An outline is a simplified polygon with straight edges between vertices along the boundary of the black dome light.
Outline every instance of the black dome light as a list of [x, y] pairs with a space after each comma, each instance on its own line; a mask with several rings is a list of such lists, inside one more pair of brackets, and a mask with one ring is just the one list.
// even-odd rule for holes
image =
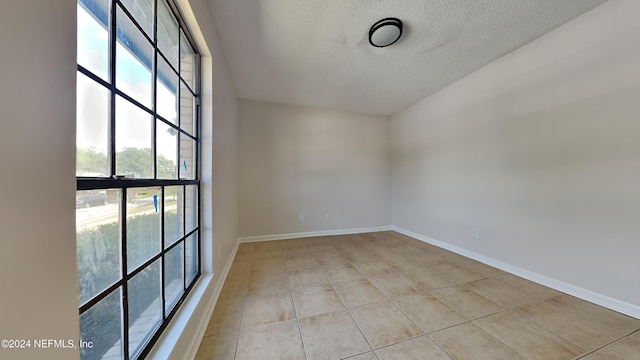
[[398, 41], [402, 34], [403, 30], [403, 24], [398, 18], [385, 18], [375, 23], [371, 28], [369, 32], [369, 43], [373, 46], [382, 48], [393, 44]]

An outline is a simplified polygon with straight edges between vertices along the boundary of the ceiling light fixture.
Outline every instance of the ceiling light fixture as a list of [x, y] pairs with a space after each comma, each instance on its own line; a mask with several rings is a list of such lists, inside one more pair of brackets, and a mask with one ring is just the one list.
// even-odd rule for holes
[[403, 28], [402, 22], [396, 18], [385, 18], [375, 23], [371, 28], [369, 32], [369, 43], [373, 46], [382, 48], [393, 44], [398, 41], [402, 34]]

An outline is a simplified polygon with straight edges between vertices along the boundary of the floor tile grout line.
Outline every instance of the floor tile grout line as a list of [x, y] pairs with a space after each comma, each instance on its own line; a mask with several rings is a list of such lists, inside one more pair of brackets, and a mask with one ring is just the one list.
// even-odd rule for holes
[[[499, 338], [475, 322], [475, 321], [480, 319], [487, 318], [494, 315], [505, 312], [525, 321], [544, 332], [558, 337], [581, 350], [583, 349], [570, 341], [553, 333], [538, 325], [520, 317], [513, 313], [511, 310], [524, 306], [530, 305], [531, 304], [527, 304], [516, 307], [509, 308], [493, 314], [482, 317], [472, 321], [471, 322], [480, 329], [504, 345], [520, 355], [526, 359], [531, 359], [520, 352], [507, 344]], [[571, 359], [574, 360], [581, 357], [583, 355], [580, 355]]]
[[[594, 350], [587, 350], [572, 341], [557, 333], [552, 330], [547, 328], [543, 325], [535, 322], [512, 311], [526, 306], [542, 304], [550, 299], [546, 299], [539, 302], [528, 304], [523, 305], [516, 307], [508, 309], [509, 313], [518, 318], [527, 322], [532, 325], [541, 329], [546, 332], [558, 337], [563, 340], [571, 344], [584, 351], [582, 354], [575, 357], [572, 359], [580, 359], [589, 355], [603, 348], [623, 339], [627, 337], [635, 332], [635, 330], [612, 340], [608, 342], [603, 345], [599, 346]], [[582, 318], [582, 320], [589, 321], [583, 318]]]
[[637, 332], [640, 332], [640, 329], [636, 329], [609, 342], [593, 350], [573, 358], [572, 360], [576, 360], [581, 359], [607, 347], [617, 342], [629, 337]]
[[437, 346], [451, 358], [451, 360], [457, 360], [456, 357], [451, 354], [435, 339], [430, 335], [432, 334], [427, 334], [427, 338], [428, 336], [436, 345]]
[[422, 336], [429, 333], [423, 328], [410, 316], [394, 302], [390, 299], [389, 298], [389, 302], [413, 324], [423, 332]]
[[[420, 294], [427, 293], [437, 299], [442, 304], [448, 307], [466, 319], [467, 321], [451, 325], [429, 332], [416, 323], [415, 322], [410, 315], [405, 312], [390, 298], [389, 299], [397, 308], [423, 331], [425, 335], [435, 342], [451, 359], [455, 360], [455, 357], [444, 349], [437, 341], [431, 337], [432, 334], [467, 323], [473, 324], [508, 348], [512, 350], [526, 359], [528, 358], [509, 346], [474, 323], [475, 320], [493, 315], [503, 311], [507, 311], [510, 309], [506, 309], [500, 305], [496, 304], [502, 308], [501, 310], [491, 314], [486, 315], [476, 319], [469, 319], [464, 315], [451, 306], [450, 306], [442, 301], [436, 296], [430, 293], [433, 291], [456, 286], [463, 286], [469, 282], [487, 279], [490, 277], [485, 277], [480, 279], [475, 279], [467, 282], [459, 283], [455, 282], [449, 285], [433, 290], [426, 290], [414, 294]], [[494, 303], [492, 300], [486, 298], [480, 294], [478, 294], [474, 291], [475, 294]], [[395, 269], [401, 273], [403, 272], [401, 270]], [[467, 290], [473, 291], [471, 288]], [[409, 296], [413, 294], [405, 294]], [[409, 340], [408, 338], [403, 341]]]
[[[455, 306], [451, 305], [447, 303], [436, 294], [433, 292], [437, 292], [443, 289], [436, 289], [438, 290], [428, 291], [428, 293], [455, 310], [461, 315], [466, 318], [470, 321], [474, 321], [477, 317], [471, 318], [462, 313], [463, 309], [457, 310], [459, 309]], [[474, 294], [486, 300], [499, 307], [501, 309], [500, 310], [487, 314], [481, 315], [481, 317], [488, 316], [495, 314], [505, 309], [503, 307], [488, 299], [474, 292], [473, 294]], [[454, 287], [456, 286], [451, 286]]]
[[[410, 338], [404, 339], [401, 341], [386, 345], [379, 348], [375, 348], [367, 338], [349, 310], [349, 308], [343, 303], [349, 315], [358, 328], [358, 329], [371, 348], [375, 357], [379, 358], [375, 351], [376, 350], [381, 349], [387, 346], [390, 346], [409, 340], [425, 335], [424, 333]], [[352, 266], [362, 274], [366, 280], [384, 296], [386, 300], [375, 301], [367, 304], [360, 304], [351, 308], [373, 304], [380, 302], [387, 301], [397, 307], [393, 302], [390, 297], [386, 294], [371, 281], [370, 277], [360, 272], [354, 264], [354, 261], [349, 260], [349, 264]], [[378, 261], [380, 261], [391, 267], [396, 271], [393, 272], [398, 272], [398, 269], [386, 263], [381, 259]], [[411, 319], [407, 317], [411, 322], [424, 332], [424, 330], [414, 323]]]
[[[452, 307], [446, 304], [433, 295], [428, 294], [432, 296], [443, 305], [449, 308], [467, 320], [463, 322], [450, 325], [440, 329], [432, 331], [431, 332], [427, 331], [414, 320], [412, 316], [407, 313], [397, 304], [389, 297], [387, 297], [389, 302], [390, 302], [404, 315], [415, 325], [427, 335], [434, 332], [442, 330], [459, 325], [472, 321], [472, 320], [467, 319], [467, 317], [463, 315], [456, 310]], [[415, 295], [423, 294], [424, 292], [418, 293], [413, 293], [401, 295], [396, 297], [408, 296]]]
[[[244, 316], [244, 312], [249, 289], [249, 279], [251, 271], [249, 271], [249, 274], [247, 274], [247, 282], [246, 287], [242, 301], [243, 302], [242, 307], [240, 319], [240, 321], [238, 325], [238, 332], [236, 338], [236, 344], [234, 354], [234, 360], [237, 358], [239, 347], [240, 334], [242, 330], [242, 325]], [[253, 264], [254, 259], [253, 258], [253, 254], [255, 251], [255, 247], [251, 255], [251, 265], [250, 270]], [[225, 283], [226, 283], [227, 279], [225, 279]], [[225, 284], [223, 284], [223, 288], [224, 286]]]
[[466, 324], [473, 324], [473, 322], [472, 320], [468, 320], [466, 321], [446, 326], [435, 330], [429, 331], [425, 331], [425, 334], [428, 335], [434, 334], [434, 333], [450, 329], [451, 328]]
[[[561, 335], [549, 329], [544, 326], [524, 317], [513, 311], [526, 306], [537, 305], [542, 303], [547, 300], [544, 300], [539, 302], [528, 304], [523, 305], [516, 307], [508, 309], [507, 310], [511, 315], [528, 323], [540, 329], [545, 332], [557, 337], [573, 345], [584, 353], [589, 351], [583, 348], [577, 344]], [[578, 359], [581, 355], [578, 355]]]
[[424, 337], [429, 337], [429, 334], [425, 333], [424, 333], [417, 335], [404, 339], [387, 344], [384, 345], [374, 349], [373, 351], [377, 351], [380, 350], [396, 345], [409, 341]]
[[289, 271], [286, 267], [286, 259], [284, 256], [284, 250], [283, 253], [283, 260], [285, 268], [287, 278], [287, 282], [289, 286], [289, 292], [294, 309], [294, 311], [296, 318], [296, 323], [298, 330], [298, 335], [299, 335], [303, 353], [305, 360], [308, 359], [307, 351], [306, 348], [300, 325], [300, 318], [296, 303], [293, 297], [293, 293], [294, 289], [291, 287], [291, 283], [289, 277]]
[[[514, 306], [508, 307], [504, 306], [480, 293], [467, 285], [471, 282], [469, 282], [460, 284], [459, 285], [470, 291], [471, 291], [477, 295], [486, 299], [501, 307], [502, 309], [506, 310], [510, 310], [519, 308], [525, 306], [537, 304], [544, 301], [552, 299], [554, 297], [543, 299], [544, 300], [536, 299], [539, 301], [532, 302], [528, 302], [523, 304], [519, 304]], [[485, 280], [490, 279], [488, 278], [486, 279], [482, 279], [480, 280]], [[514, 287], [510, 286], [508, 287], [512, 288]], [[523, 290], [519, 289], [517, 289], [521, 291]]]
[[296, 323], [298, 330], [298, 335], [299, 335], [303, 353], [305, 360], [308, 359], [307, 351], [306, 348], [300, 325], [300, 319], [296, 304], [293, 297], [293, 290], [290, 285], [288, 273], [287, 274], [287, 279], [289, 286], [289, 292], [294, 309], [294, 311], [296, 318]]
[[[355, 325], [358, 330], [369, 346], [370, 347], [370, 351], [374, 351], [374, 348], [369, 340], [353, 317], [351, 313], [340, 295], [335, 289], [332, 285], [330, 285], [331, 287], [338, 296], [341, 302], [344, 307], [343, 311], [345, 311], [348, 315], [351, 320]], [[358, 355], [353, 355], [356, 356]], [[377, 359], [377, 354], [376, 357]]]
[[372, 352], [373, 351], [376, 350], [370, 341], [364, 333], [360, 326], [353, 317], [351, 313], [348, 308], [345, 307], [345, 311], [348, 315], [349, 317], [355, 325], [358, 330], [369, 346]]
[[468, 321], [472, 323], [473, 323], [477, 326], [479, 326], [479, 325], [475, 323], [475, 321], [487, 318], [501, 313], [509, 311], [511, 309], [502, 308], [502, 309], [498, 311], [491, 314], [484, 315], [474, 319]]
[[[427, 332], [421, 327], [410, 317], [392, 301], [393, 300], [380, 289], [368, 278], [363, 274], [369, 283], [381, 293], [387, 300], [383, 300], [374, 302], [367, 304], [362, 304], [357, 306], [351, 307], [353, 308], [383, 302], [388, 302], [390, 303], [403, 314], [406, 318], [423, 332], [423, 334], [404, 339], [398, 342], [392, 343], [376, 349], [369, 341], [365, 335], [365, 338], [369, 343], [371, 347], [374, 351], [389, 346], [393, 345], [416, 338], [422, 336], [427, 335]], [[351, 314], [348, 307], [347, 311], [356, 325], [360, 330], [364, 337], [364, 334], [355, 320]]]
[[[466, 322], [468, 323], [478, 328], [478, 329], [497, 341], [513, 351], [524, 359], [530, 360], [529, 358], [512, 347], [505, 343], [501, 340], [474, 322], [474, 320], [470, 320], [472, 321]], [[487, 317], [494, 315], [495, 314], [484, 316]], [[435, 333], [436, 332], [431, 332], [430, 335]], [[505, 311], [509, 311], [507, 310], [502, 310]]]
[[489, 333], [489, 332], [478, 325], [476, 324], [473, 325], [475, 326], [482, 331], [498, 341], [498, 342], [502, 344], [508, 348], [514, 351], [515, 353], [520, 355], [524, 359], [530, 360], [530, 358], [526, 356], [516, 349], [503, 342], [503, 341]]

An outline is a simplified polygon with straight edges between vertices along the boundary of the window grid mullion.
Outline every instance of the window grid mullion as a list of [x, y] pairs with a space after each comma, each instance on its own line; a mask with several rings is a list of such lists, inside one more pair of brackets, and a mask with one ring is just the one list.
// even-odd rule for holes
[[153, 45], [154, 53], [153, 51], [152, 87], [152, 105], [153, 109], [152, 126], [152, 156], [153, 160], [152, 165], [152, 176], [154, 179], [158, 179], [157, 168], [157, 129], [156, 125], [157, 121], [156, 119], [158, 111], [157, 102], [157, 93], [158, 71], [158, 38], [157, 34], [158, 30], [158, 15], [157, 17], [158, 0], [154, 0], [153, 19]]
[[[123, 359], [129, 360], [129, 330], [128, 291], [127, 260], [126, 217], [126, 206], [127, 194], [125, 188], [120, 191], [120, 225], [119, 232], [121, 275], [122, 282], [121, 299], [122, 328], [121, 333], [121, 347]], [[116, 57], [117, 35], [117, 16], [118, 2], [114, 1], [111, 3], [110, 40], [109, 47], [110, 55], [110, 97], [111, 101], [110, 106], [110, 135], [109, 139], [111, 176], [115, 176], [117, 172], [116, 165], [116, 80], [117, 74]]]
[[117, 39], [116, 26], [117, 28], [116, 20], [117, 6], [115, 2], [112, 2], [110, 11], [111, 15], [109, 21], [109, 33], [110, 37], [108, 49], [109, 49], [109, 87], [110, 93], [109, 97], [110, 101], [109, 106], [110, 111], [109, 118], [109, 138], [108, 140], [109, 154], [108, 158], [110, 170], [110, 176], [114, 176], [116, 173], [116, 149], [115, 151], [116, 125], [115, 93], [116, 71], [116, 47]]
[[[181, 126], [182, 118], [181, 110], [182, 102], [182, 87], [180, 86], [182, 81], [182, 73], [181, 75], [182, 62], [180, 58], [181, 46], [181, 27], [179, 23], [178, 30], [178, 60], [177, 64], [178, 68], [178, 82], [176, 90], [177, 94], [177, 114], [176, 123], [179, 130], [182, 130]], [[182, 171], [181, 160], [181, 136], [182, 132], [180, 131], [177, 136], [177, 141], [176, 143], [177, 147], [176, 151], [177, 157], [177, 176], [180, 180]], [[182, 257], [186, 256], [184, 252]], [[186, 252], [186, 245], [185, 250]]]
[[124, 4], [122, 4], [120, 0], [116, 0], [119, 5], [121, 10], [130, 20], [133, 24], [149, 43], [149, 44], [153, 44], [154, 43], [152, 38], [150, 38], [146, 32], [138, 22], [136, 18], [131, 13]]
[[196, 97], [198, 96], [197, 94], [192, 88], [181, 75], [180, 79], [181, 83], [187, 88], [192, 95], [192, 96]]
[[119, 280], [107, 288], [97, 294], [85, 303], [80, 306], [79, 311], [79, 315], [81, 315], [91, 308], [96, 304], [105, 298], [112, 294], [112, 292], [118, 290], [122, 285], [122, 279]]
[[162, 316], [163, 321], [166, 320], [166, 297], [165, 290], [166, 288], [165, 283], [166, 279], [165, 276], [165, 272], [166, 256], [167, 252], [165, 248], [166, 241], [165, 236], [165, 197], [166, 187], [162, 185], [161, 190], [161, 202], [160, 226], [161, 248], [162, 259], [161, 264], [161, 294]]
[[182, 230], [183, 237], [183, 250], [184, 248], [182, 260], [183, 264], [183, 288], [186, 288], [187, 279], [186, 278], [187, 269], [186, 266], [187, 239], [186, 226], [186, 209], [187, 185], [183, 186], [182, 211], [183, 211], [182, 216], [182, 223], [183, 231]]
[[158, 56], [163, 59], [166, 63], [171, 69], [171, 70], [179, 76], [179, 70], [177, 70], [171, 62], [162, 51], [159, 50], [158, 52]]
[[[200, 126], [199, 118], [200, 116], [200, 105], [195, 105], [194, 112], [194, 126], [196, 138], [195, 149], [194, 148], [195, 153], [195, 157], [194, 162], [195, 160], [194, 178], [199, 179], [201, 174], [200, 173], [200, 160], [201, 142], [196, 140], [199, 138]], [[200, 195], [200, 191], [198, 191], [198, 195]], [[198, 209], [200, 203], [198, 201]], [[198, 226], [200, 223], [198, 221]]]
[[127, 269], [128, 264], [127, 263], [127, 211], [126, 207], [128, 195], [126, 189], [122, 189], [120, 198], [120, 224], [121, 268], [123, 281], [122, 294], [122, 312], [123, 316], [122, 327], [123, 332], [122, 341], [122, 347], [123, 355], [125, 360], [129, 360], [129, 326], [128, 295], [128, 282], [130, 278]]
[[[197, 147], [195, 151], [196, 152], [195, 157], [196, 166], [195, 173], [195, 177], [200, 180], [200, 160], [201, 142], [197, 141], [195, 146]], [[201, 233], [198, 236], [196, 247], [197, 245], [197, 269], [195, 277], [199, 277], [201, 272], [201, 250]], [[200, 187], [198, 185], [197, 197], [196, 201], [197, 214], [197, 228], [199, 229], [201, 225], [201, 220], [200, 201], [202, 194]], [[195, 105], [195, 120], [196, 135], [199, 136], [200, 128], [200, 105]]]

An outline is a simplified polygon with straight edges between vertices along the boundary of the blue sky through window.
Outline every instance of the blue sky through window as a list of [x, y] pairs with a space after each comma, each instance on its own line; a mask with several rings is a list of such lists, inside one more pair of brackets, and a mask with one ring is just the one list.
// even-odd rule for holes
[[[118, 41], [116, 48], [117, 88], [151, 109], [151, 85], [153, 80], [149, 66], [152, 55], [152, 47], [143, 37], [129, 34], [125, 31], [138, 31], [135, 27], [123, 26], [118, 34]], [[105, 80], [109, 82], [109, 38], [106, 26], [107, 21], [105, 9], [108, 1], [82, 0], [77, 6], [78, 38], [78, 63]], [[108, 101], [99, 85], [79, 73], [77, 92], [77, 148], [92, 148], [103, 153], [107, 153], [108, 128], [104, 114], [108, 112]], [[116, 151], [120, 151], [125, 147], [150, 148], [148, 137], [151, 129], [150, 117], [145, 116], [144, 121], [140, 119], [140, 112], [130, 112], [125, 106], [116, 107], [116, 117], [120, 127], [116, 144]], [[176, 123], [176, 102], [175, 83], [167, 80], [170, 76], [161, 76], [157, 84], [157, 112], [172, 122]], [[176, 163], [176, 146], [158, 146], [157, 152]], [[175, 135], [168, 131], [157, 131], [158, 144], [175, 144]], [[142, 46], [148, 46], [148, 56], [142, 56]], [[121, 16], [125, 17], [124, 13], [120, 13], [118, 21]], [[137, 45], [141, 37], [144, 41]]]

